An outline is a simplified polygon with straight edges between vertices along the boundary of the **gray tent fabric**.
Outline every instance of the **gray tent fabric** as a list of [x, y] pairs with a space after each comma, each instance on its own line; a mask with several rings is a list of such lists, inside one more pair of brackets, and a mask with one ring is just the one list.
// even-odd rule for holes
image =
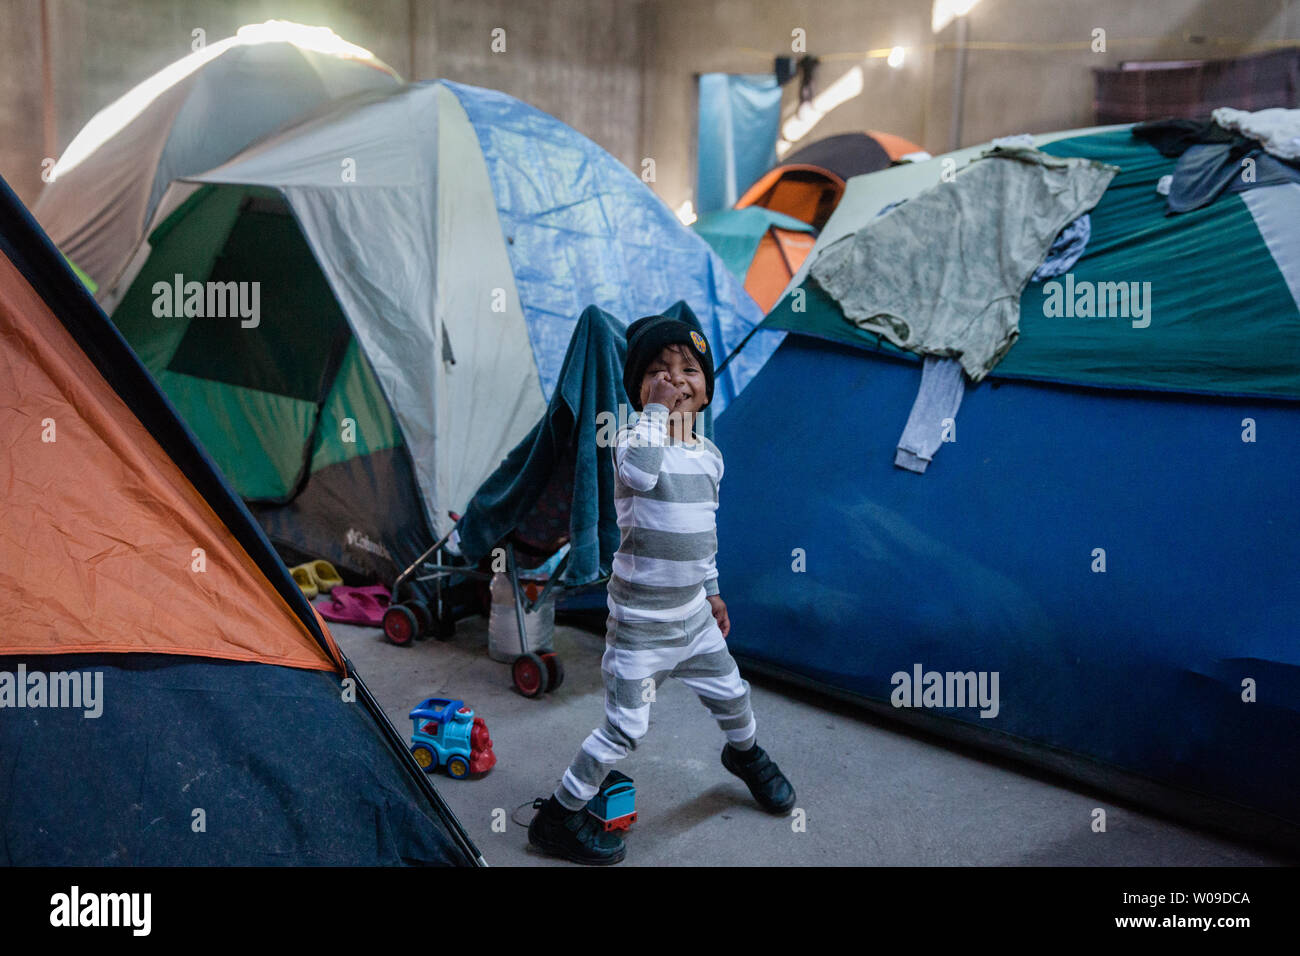
[[992, 148], [962, 170], [952, 182], [942, 182], [829, 246], [819, 256], [808, 274], [838, 302], [847, 320], [904, 348], [918, 353], [958, 359], [972, 381], [980, 381], [1014, 343], [1018, 335], [1020, 294], [1062, 228], [1095, 205], [1119, 168], [1094, 161], [1054, 157], [1032, 148]]
[[142, 244], [169, 185], [178, 178], [207, 171], [229, 160], [255, 141], [337, 99], [368, 90], [393, 90], [401, 83], [395, 72], [364, 50], [347, 43], [326, 28], [272, 21], [241, 28], [238, 35], [209, 44], [155, 73], [97, 113], [68, 146], [53, 169], [53, 177], [32, 210], [58, 247], [99, 285], [102, 305]]
[[[396, 417], [410, 453], [427, 522], [437, 536], [451, 528], [450, 510], [461, 511], [485, 478], [524, 437], [547, 408], [487, 168], [476, 132], [458, 98], [439, 80], [361, 94], [264, 139], [225, 164], [187, 181], [275, 189], [284, 197]], [[355, 179], [342, 175], [346, 162], [356, 172]]]

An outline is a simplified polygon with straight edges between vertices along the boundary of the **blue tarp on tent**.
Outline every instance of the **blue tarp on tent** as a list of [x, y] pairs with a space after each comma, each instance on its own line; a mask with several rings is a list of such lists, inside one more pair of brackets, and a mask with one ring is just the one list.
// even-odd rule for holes
[[[916, 360], [790, 334], [757, 378], [718, 421], [715, 439], [727, 461], [727, 480], [718, 515], [720, 587], [734, 625], [728, 644], [739, 657], [817, 686], [889, 706], [898, 672], [998, 672], [1001, 706], [987, 719], [974, 708], [928, 710], [1031, 757], [1052, 750], [1091, 766], [1077, 775], [1096, 783], [1106, 767], [1255, 811], [1300, 833], [1300, 647], [1295, 638], [1300, 609], [1300, 511], [1293, 507], [1300, 410], [1296, 402], [1090, 389], [1016, 381], [991, 382], [966, 390], [956, 433], [923, 476], [893, 467], [894, 449], [918, 388]], [[1244, 418], [1252, 418], [1265, 441], [1242, 442]], [[1095, 571], [1096, 549], [1105, 550], [1105, 572]], [[1242, 699], [1247, 679], [1255, 689], [1255, 703]]]
[[[689, 304], [720, 356], [727, 356], [762, 318], [758, 307], [703, 240], [678, 222], [666, 205], [636, 176], [611, 155], [552, 116], [496, 91], [446, 82], [462, 104], [475, 129], [492, 182], [496, 203], [545, 396], [552, 396], [578, 315], [590, 304], [629, 320], [660, 312], [679, 299]], [[716, 385], [714, 411], [719, 413], [758, 370], [779, 341], [781, 336], [760, 331], [728, 366]]]

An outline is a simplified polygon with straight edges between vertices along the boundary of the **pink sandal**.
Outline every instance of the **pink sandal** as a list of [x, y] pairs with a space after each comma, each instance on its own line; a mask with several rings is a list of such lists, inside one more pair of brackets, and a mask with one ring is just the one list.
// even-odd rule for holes
[[326, 598], [321, 599], [313, 605], [327, 621], [365, 626], [382, 627], [383, 615], [391, 600], [390, 592], [382, 584], [364, 587], [335, 586]]

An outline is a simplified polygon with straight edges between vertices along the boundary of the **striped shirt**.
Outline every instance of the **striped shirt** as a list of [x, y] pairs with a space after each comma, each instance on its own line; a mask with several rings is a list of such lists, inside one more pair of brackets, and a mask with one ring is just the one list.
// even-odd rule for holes
[[667, 407], [649, 403], [634, 426], [619, 431], [614, 444], [615, 504], [622, 542], [614, 557], [608, 589], [608, 607], [615, 620], [681, 621], [698, 612], [718, 590], [715, 559], [717, 547], [715, 516], [724, 460], [713, 442], [701, 436], [696, 444], [670, 443], [667, 434]]

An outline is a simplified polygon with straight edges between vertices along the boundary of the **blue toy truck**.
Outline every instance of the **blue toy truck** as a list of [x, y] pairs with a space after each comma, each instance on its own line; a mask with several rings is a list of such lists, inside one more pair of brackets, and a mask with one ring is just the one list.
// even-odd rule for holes
[[496, 761], [486, 723], [460, 700], [428, 698], [410, 712], [414, 727], [410, 748], [417, 763], [427, 773], [432, 773], [441, 765], [454, 779], [462, 779], [472, 774], [485, 773], [493, 767]]
[[587, 803], [587, 809], [602, 822], [605, 831], [620, 830], [627, 831], [635, 821], [637, 816], [635, 809], [635, 789], [632, 779], [616, 770], [611, 770], [604, 779], [596, 795]]

